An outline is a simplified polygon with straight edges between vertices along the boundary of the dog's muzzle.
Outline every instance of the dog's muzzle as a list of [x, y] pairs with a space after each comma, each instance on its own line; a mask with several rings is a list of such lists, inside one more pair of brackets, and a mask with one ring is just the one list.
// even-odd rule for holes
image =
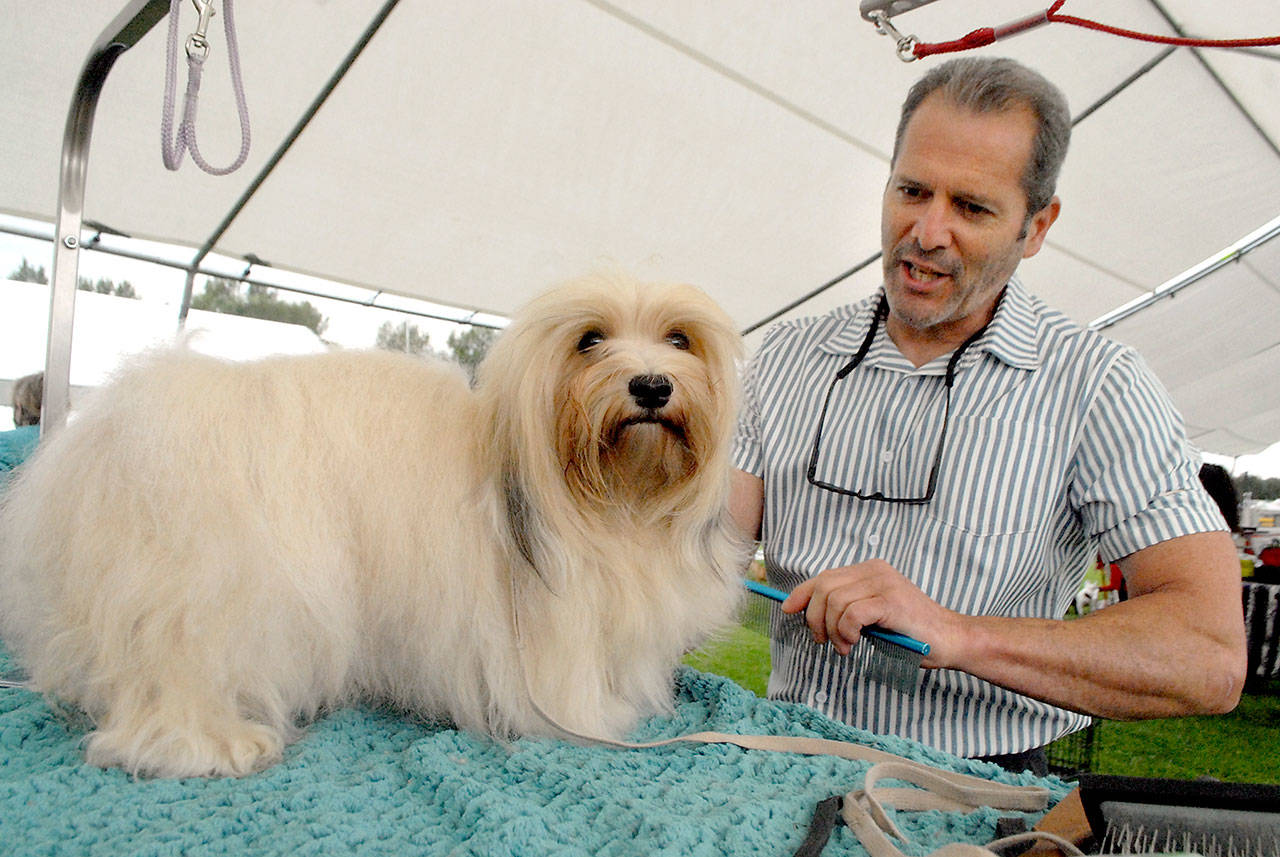
[[628, 391], [639, 407], [648, 410], [657, 410], [665, 406], [673, 393], [673, 387], [669, 378], [664, 375], [637, 375], [631, 379], [628, 386]]

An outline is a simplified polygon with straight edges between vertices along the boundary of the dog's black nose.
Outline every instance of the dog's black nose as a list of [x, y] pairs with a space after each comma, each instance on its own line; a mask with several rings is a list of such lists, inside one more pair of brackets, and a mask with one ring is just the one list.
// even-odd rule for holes
[[640, 375], [632, 378], [629, 383], [629, 392], [640, 407], [647, 409], [658, 409], [664, 407], [673, 392], [672, 382], [664, 375]]

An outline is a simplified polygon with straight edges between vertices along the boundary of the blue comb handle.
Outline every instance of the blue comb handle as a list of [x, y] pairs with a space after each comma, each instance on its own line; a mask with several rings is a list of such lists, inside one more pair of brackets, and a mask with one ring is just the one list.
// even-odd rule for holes
[[[861, 632], [881, 640], [895, 644], [924, 656], [930, 653], [930, 644], [911, 637], [882, 629], [875, 626], [865, 626]], [[748, 579], [743, 579], [747, 589], [755, 593], [771, 599], [780, 603], [788, 597], [787, 593], [764, 584]]]

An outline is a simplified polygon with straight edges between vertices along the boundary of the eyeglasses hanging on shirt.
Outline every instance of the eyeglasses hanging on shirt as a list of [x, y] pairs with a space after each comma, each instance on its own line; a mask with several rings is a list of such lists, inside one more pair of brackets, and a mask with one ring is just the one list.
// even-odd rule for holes
[[[879, 491], [844, 488], [818, 478], [816, 472], [829, 404], [837, 384], [843, 380], [861, 364], [869, 351], [882, 321], [886, 319], [889, 311], [887, 297], [882, 293], [866, 336], [852, 359], [837, 372], [824, 398], [806, 473], [807, 481], [816, 487], [842, 495], [870, 501], [919, 505], [927, 503], [933, 498], [948, 432], [951, 402], [951, 391], [955, 381], [956, 368], [964, 352], [985, 333], [990, 321], [969, 337], [954, 351], [947, 364], [944, 377], [945, 402], [943, 423], [930, 471], [925, 494], [917, 497], [890, 497]], [[1002, 291], [993, 308], [992, 317], [1004, 295]]]

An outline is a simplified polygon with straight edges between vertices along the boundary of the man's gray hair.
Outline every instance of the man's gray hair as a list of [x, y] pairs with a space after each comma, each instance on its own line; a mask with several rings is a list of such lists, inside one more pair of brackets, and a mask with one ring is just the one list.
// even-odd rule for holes
[[1057, 178], [1067, 151], [1071, 130], [1070, 112], [1065, 97], [1060, 89], [1031, 69], [1009, 58], [965, 57], [946, 62], [933, 68], [912, 86], [904, 102], [895, 140], [892, 163], [896, 163], [908, 123], [921, 103], [933, 92], [939, 91], [956, 106], [980, 113], [1001, 112], [1024, 106], [1030, 109], [1038, 120], [1031, 158], [1021, 180], [1027, 201], [1027, 219], [1048, 205], [1055, 192]]

